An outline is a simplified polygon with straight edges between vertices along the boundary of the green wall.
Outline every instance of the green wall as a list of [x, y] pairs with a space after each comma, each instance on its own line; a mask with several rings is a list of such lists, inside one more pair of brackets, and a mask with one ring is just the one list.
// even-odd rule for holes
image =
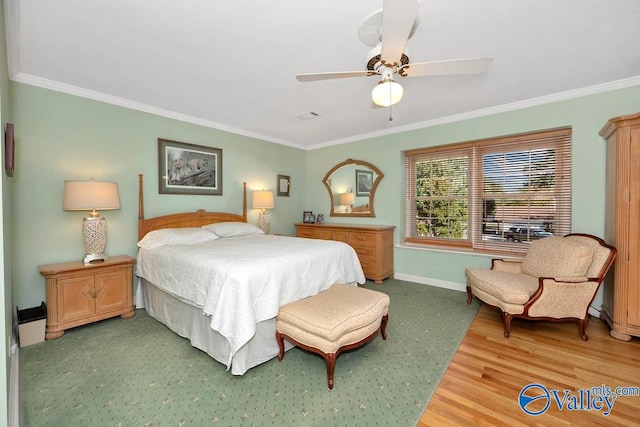
[[[396, 277], [458, 289], [464, 289], [464, 269], [468, 266], [490, 266], [490, 256], [437, 250], [411, 248], [401, 245], [404, 234], [404, 165], [403, 150], [453, 143], [565, 126], [571, 126], [573, 130], [573, 158], [572, 231], [604, 236], [605, 176], [605, 144], [598, 132], [609, 118], [640, 111], [640, 86], [629, 88], [528, 108], [369, 139], [347, 144], [318, 149], [308, 152], [307, 193], [318, 197], [308, 197], [306, 207], [314, 212], [329, 212], [329, 197], [321, 182], [325, 173], [337, 163], [348, 158], [365, 160], [379, 167], [385, 175], [378, 188], [375, 198], [376, 218], [326, 218], [332, 222], [396, 225], [394, 259]], [[600, 294], [594, 305], [599, 308], [601, 301]]]
[[[4, 332], [0, 343], [0, 354], [3, 355], [4, 369], [0, 368], [0, 425], [10, 425], [9, 416], [14, 417], [18, 414], [10, 414], [8, 397], [10, 386], [11, 354], [10, 348], [12, 343], [13, 309], [12, 263], [13, 255], [11, 250], [12, 234], [10, 206], [11, 208], [10, 179], [4, 172], [4, 149], [1, 149], [0, 162], [3, 166], [0, 172], [0, 242], [0, 280], [2, 284], [2, 293], [0, 293], [0, 305], [3, 311], [0, 321], [0, 331]], [[7, 122], [11, 122], [9, 111], [10, 99], [8, 87], [9, 87], [4, 10], [4, 2], [0, 7], [0, 124], [2, 131], [0, 135], [4, 135], [4, 130]]]
[[[145, 174], [145, 205], [147, 216], [204, 208], [208, 210], [240, 211], [242, 182], [246, 180], [250, 189], [275, 189], [277, 173], [292, 176], [291, 198], [277, 197], [270, 232], [292, 235], [304, 209], [324, 214], [329, 222], [396, 225], [395, 269], [397, 277], [445, 287], [463, 288], [465, 266], [489, 266], [490, 256], [402, 246], [404, 216], [404, 167], [403, 150], [565, 126], [573, 127], [573, 231], [604, 235], [604, 144], [597, 132], [610, 117], [640, 111], [640, 86], [487, 116], [307, 151], [220, 131], [18, 83], [10, 83], [11, 117], [15, 124], [18, 149], [15, 178], [11, 182], [13, 250], [13, 303], [21, 307], [38, 305], [44, 298], [44, 282], [36, 271], [39, 264], [82, 258], [81, 225], [83, 213], [62, 211], [62, 192], [64, 179], [86, 179], [113, 180], [119, 182], [122, 210], [103, 212], [109, 226], [107, 252], [113, 254], [136, 254], [137, 206], [137, 173]], [[159, 195], [157, 189], [157, 141], [158, 137], [223, 148], [224, 196]], [[329, 196], [321, 181], [328, 169], [349, 158], [365, 160], [379, 167], [385, 175], [378, 188], [375, 199], [376, 218], [329, 218]], [[257, 211], [250, 210], [250, 222], [257, 223]], [[599, 296], [594, 305], [599, 306], [602, 300]]]
[[[36, 269], [41, 264], [83, 259], [84, 251], [82, 243], [81, 224], [86, 212], [67, 212], [62, 209], [63, 181], [75, 179], [90, 179], [116, 181], [119, 186], [121, 210], [101, 212], [108, 222], [107, 255], [136, 254], [138, 173], [144, 173], [145, 213], [147, 217], [180, 211], [194, 211], [201, 208], [211, 211], [242, 212], [242, 183], [246, 181], [248, 189], [276, 189], [277, 174], [290, 175], [292, 180], [291, 197], [276, 197], [275, 206], [271, 213], [271, 233], [292, 234], [303, 209], [306, 183], [306, 151], [178, 121], [19, 83], [10, 83], [12, 116], [15, 126], [17, 150], [15, 176], [12, 181], [14, 303], [21, 308], [39, 305], [45, 298], [44, 281]], [[158, 195], [158, 168], [157, 139], [161, 138], [221, 148], [223, 152], [223, 196]], [[249, 222], [258, 224], [258, 211], [250, 209], [251, 192], [249, 191]]]

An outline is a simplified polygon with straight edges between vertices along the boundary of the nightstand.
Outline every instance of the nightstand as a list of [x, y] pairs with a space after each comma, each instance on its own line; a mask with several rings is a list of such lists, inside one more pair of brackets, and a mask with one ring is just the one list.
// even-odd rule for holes
[[134, 258], [129, 256], [110, 257], [107, 261], [86, 265], [80, 261], [43, 265], [38, 266], [39, 273], [45, 278], [46, 286], [47, 320], [45, 339], [50, 340], [62, 337], [65, 330], [71, 328], [120, 315], [124, 319], [135, 316], [132, 287]]

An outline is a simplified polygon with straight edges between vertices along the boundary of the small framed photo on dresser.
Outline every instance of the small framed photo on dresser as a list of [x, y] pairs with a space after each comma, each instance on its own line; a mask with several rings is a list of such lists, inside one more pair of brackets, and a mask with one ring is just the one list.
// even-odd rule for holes
[[303, 223], [314, 223], [315, 221], [314, 215], [313, 215], [312, 211], [304, 211], [303, 214]]

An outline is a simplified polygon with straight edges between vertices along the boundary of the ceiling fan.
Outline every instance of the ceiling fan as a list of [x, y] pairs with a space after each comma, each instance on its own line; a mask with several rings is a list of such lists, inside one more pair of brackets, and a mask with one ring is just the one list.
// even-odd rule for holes
[[307, 82], [322, 80], [378, 75], [382, 77], [372, 91], [372, 99], [374, 104], [385, 107], [395, 104], [401, 100], [403, 93], [403, 87], [394, 80], [394, 76], [406, 77], [471, 74], [481, 73], [486, 70], [493, 59], [489, 57], [410, 63], [406, 46], [407, 41], [414, 33], [419, 22], [417, 16], [419, 5], [418, 0], [383, 0], [383, 9], [374, 13], [367, 18], [361, 26], [359, 32], [360, 38], [364, 43], [375, 47], [368, 53], [367, 71], [355, 71], [300, 74], [296, 76], [298, 81]]

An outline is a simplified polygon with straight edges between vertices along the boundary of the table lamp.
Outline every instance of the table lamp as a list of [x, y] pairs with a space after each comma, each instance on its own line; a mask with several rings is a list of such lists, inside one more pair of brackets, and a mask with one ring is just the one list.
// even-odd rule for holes
[[86, 254], [83, 260], [84, 264], [106, 261], [108, 257], [105, 253], [107, 234], [107, 226], [106, 219], [100, 216], [98, 210], [113, 210], [120, 209], [120, 203], [117, 183], [96, 181], [92, 178], [88, 181], [64, 181], [63, 210], [68, 211], [84, 210], [90, 212], [88, 217], [83, 218], [83, 242]]
[[353, 193], [342, 193], [344, 194], [340, 194], [340, 204], [341, 206], [345, 206], [345, 213], [349, 213], [352, 211], [352, 207], [355, 201], [355, 198]]
[[252, 208], [257, 209], [261, 209], [259, 220], [259, 227], [265, 234], [269, 234], [269, 228], [270, 224], [269, 213], [266, 209], [272, 209], [274, 206], [274, 194], [272, 191], [264, 190], [255, 190], [252, 195]]

